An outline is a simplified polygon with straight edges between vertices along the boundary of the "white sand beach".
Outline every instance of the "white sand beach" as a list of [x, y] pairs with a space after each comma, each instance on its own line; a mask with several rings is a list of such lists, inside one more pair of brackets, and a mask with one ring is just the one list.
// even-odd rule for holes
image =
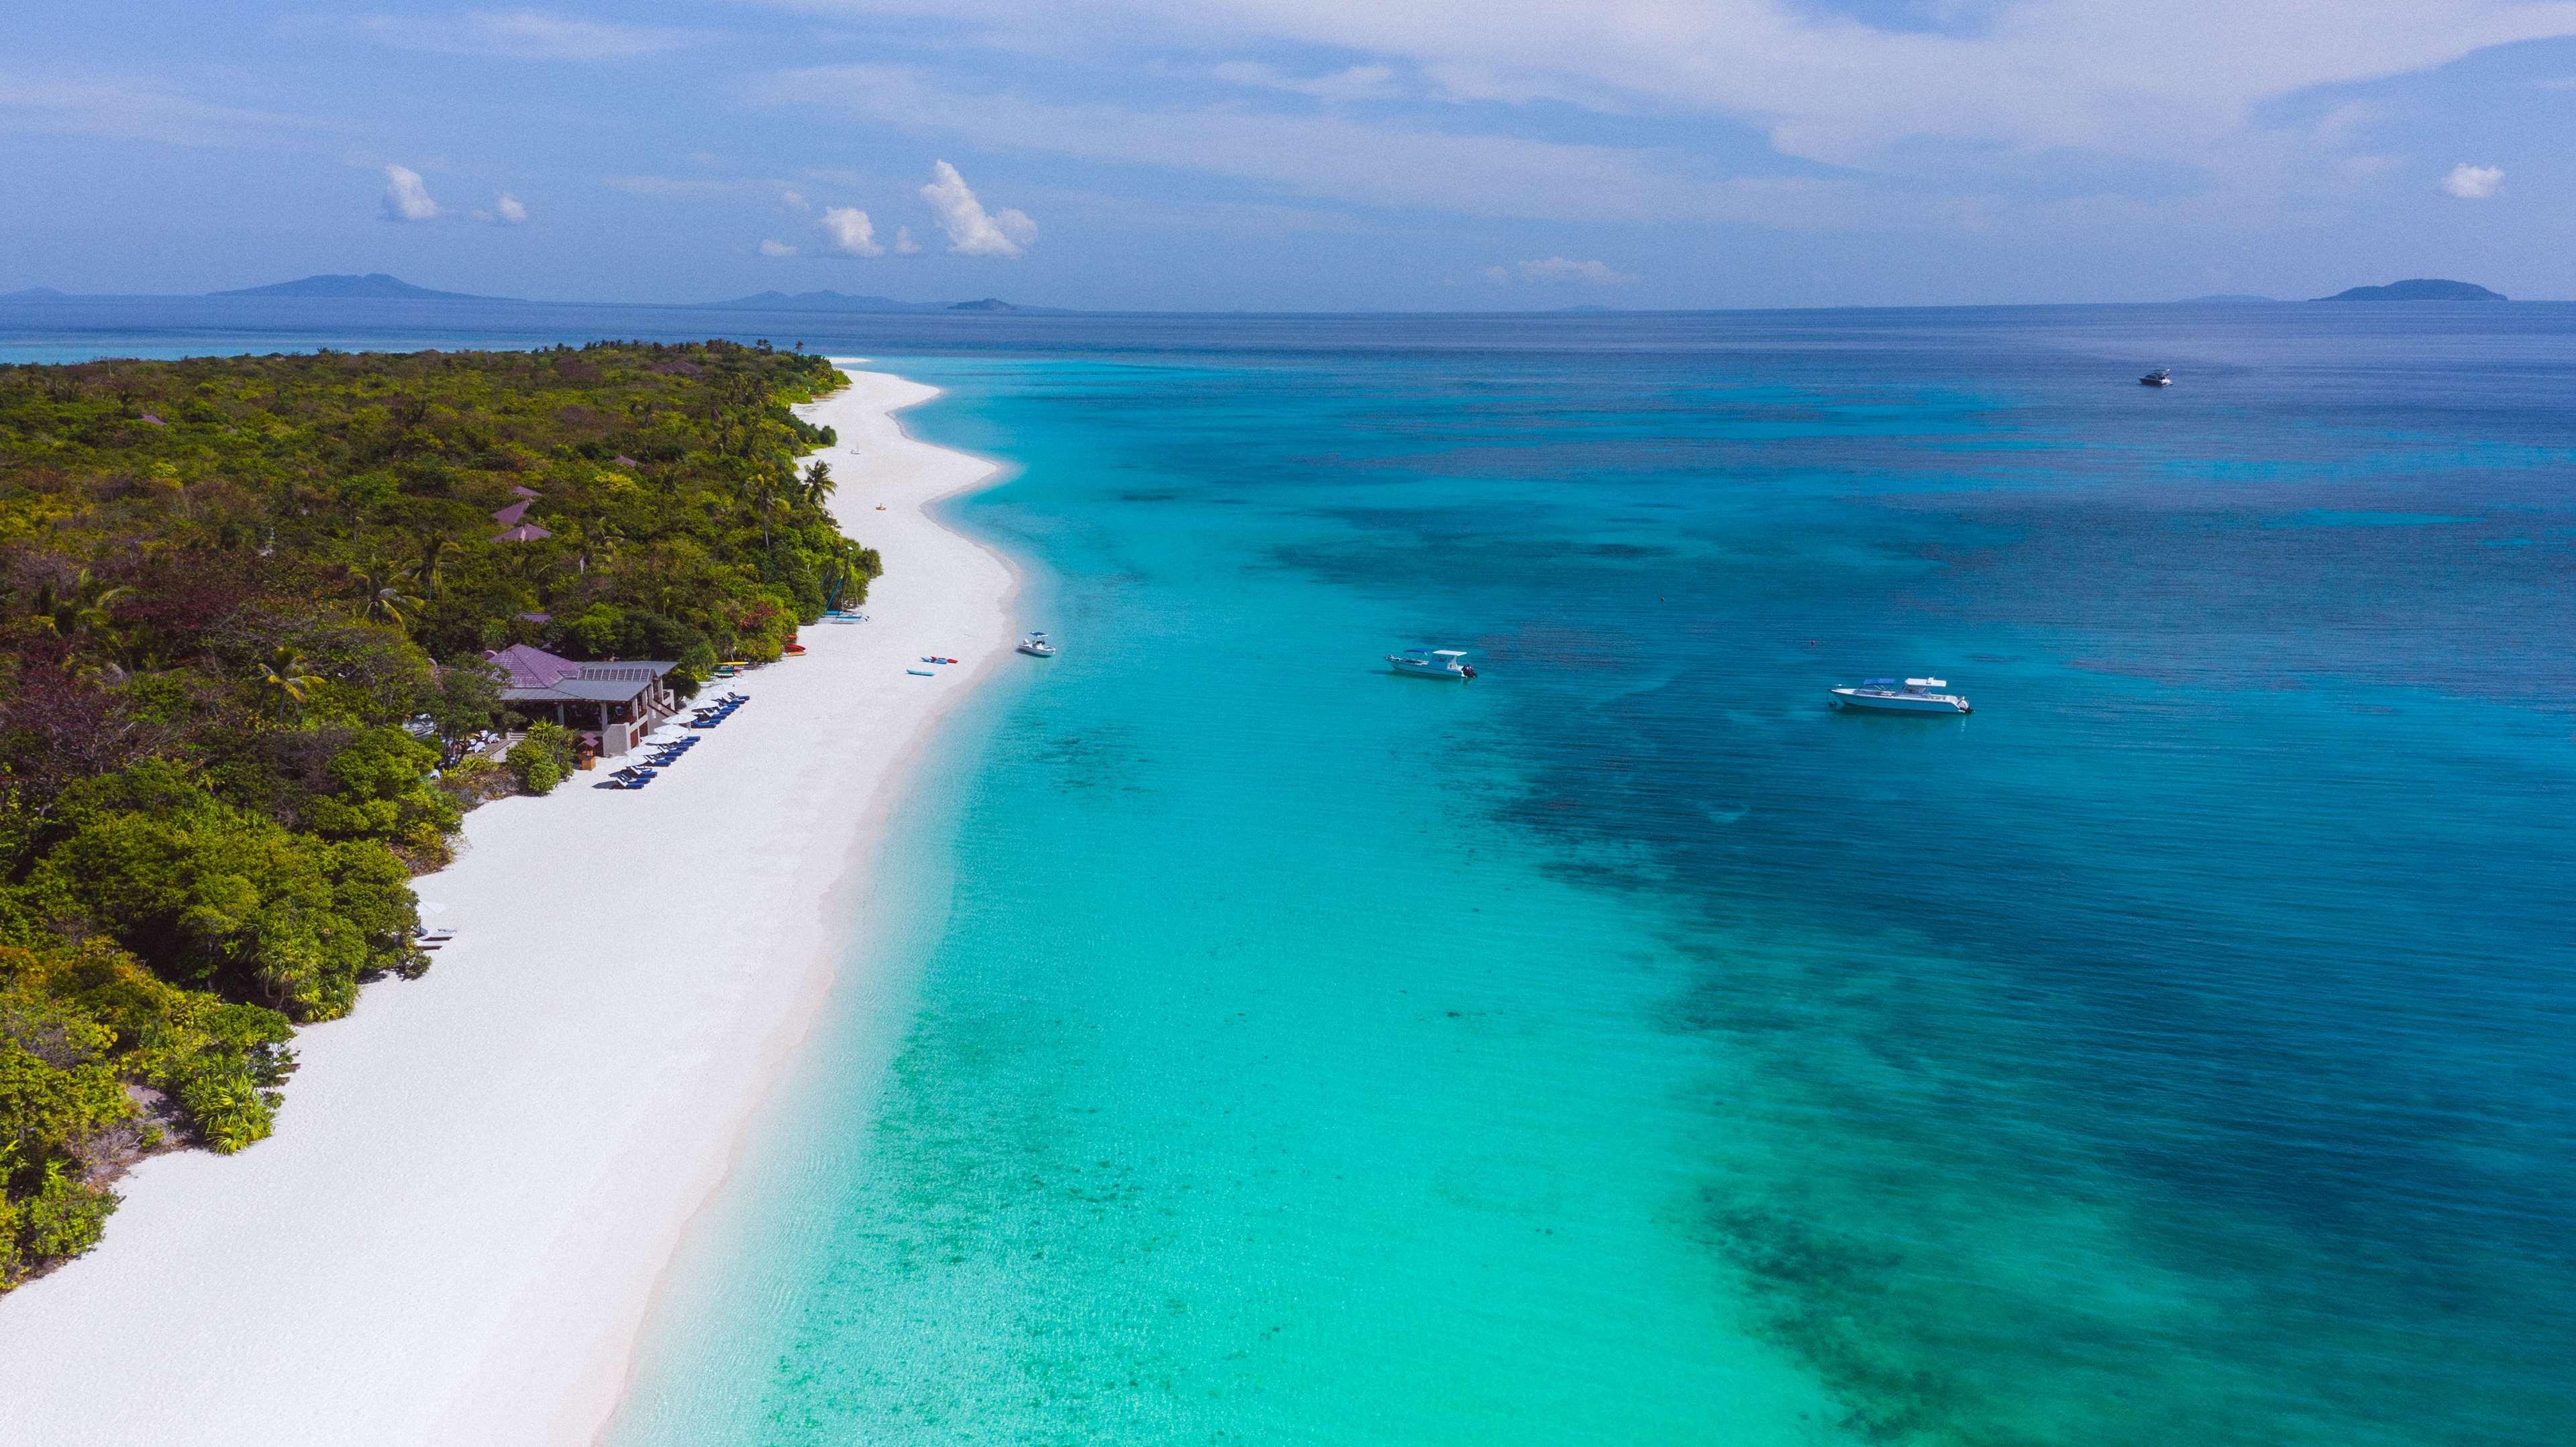
[[[0, 1361], [14, 1387], [0, 1435], [25, 1444], [343, 1444], [589, 1442], [610, 1416], [655, 1282], [813, 1014], [849, 943], [849, 890], [906, 783], [906, 761], [978, 675], [1011, 656], [1013, 571], [998, 554], [934, 522], [926, 505], [988, 478], [989, 462], [907, 439], [891, 414], [936, 392], [894, 376], [854, 372], [855, 384], [807, 412], [840, 437], [828, 452], [845, 531], [880, 549], [888, 568], [866, 605], [870, 623], [806, 628], [809, 651], [734, 682], [752, 701], [644, 791], [595, 791], [586, 773], [548, 797], [507, 799], [469, 814], [459, 861], [417, 884], [430, 921], [458, 931], [423, 979], [372, 984], [351, 1018], [306, 1030], [275, 1137], [229, 1159], [188, 1151], [147, 1160], [122, 1183], [125, 1201], [94, 1253], [0, 1300]], [[926, 653], [961, 659], [928, 679], [904, 672]]]

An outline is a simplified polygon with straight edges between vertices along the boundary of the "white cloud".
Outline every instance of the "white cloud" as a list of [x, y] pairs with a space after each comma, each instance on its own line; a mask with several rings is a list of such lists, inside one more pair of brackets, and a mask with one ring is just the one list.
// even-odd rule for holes
[[478, 209], [472, 213], [475, 220], [483, 223], [507, 226], [523, 225], [528, 219], [527, 207], [510, 193], [505, 191], [498, 194], [494, 206], [487, 210]]
[[2441, 189], [2452, 197], [2468, 200], [2490, 199], [2497, 194], [2504, 176], [2502, 168], [2461, 163], [2455, 166], [2442, 180]]
[[785, 189], [780, 194], [781, 204], [789, 209], [802, 213], [810, 210], [810, 205], [806, 198], [798, 191], [793, 189]]
[[951, 243], [952, 254], [1016, 258], [1035, 240], [1037, 227], [1024, 213], [1009, 208], [989, 214], [954, 166], [942, 159], [934, 164], [934, 180], [920, 189], [920, 195], [933, 207]]
[[[1618, 271], [1599, 260], [1575, 260], [1559, 256], [1520, 262], [1517, 271], [1522, 278], [1534, 281], [1575, 281], [1595, 285], [1618, 285], [1635, 283], [1638, 279], [1635, 275]], [[1488, 269], [1488, 276], [1503, 270], [1497, 267]]]
[[773, 192], [777, 183], [773, 180], [714, 177], [672, 177], [655, 175], [605, 176], [602, 183], [613, 189], [640, 196], [676, 198], [759, 195]]
[[399, 222], [424, 222], [440, 216], [443, 210], [427, 192], [423, 178], [418, 172], [400, 165], [386, 165], [382, 170], [389, 183], [383, 198], [384, 219]]
[[665, 27], [620, 25], [526, 9], [502, 11], [479, 10], [452, 17], [365, 16], [356, 23], [366, 34], [387, 45], [430, 53], [487, 56], [516, 59], [597, 61], [625, 59], [666, 52], [705, 40], [704, 33]]
[[322, 123], [290, 115], [216, 105], [171, 92], [158, 80], [108, 76], [66, 76], [49, 69], [46, 73], [0, 72], [0, 132], [82, 135], [143, 140], [186, 146], [212, 146], [276, 142], [292, 132], [324, 129]]
[[884, 254], [884, 248], [875, 241], [872, 221], [865, 211], [849, 207], [832, 207], [822, 212], [821, 227], [830, 236], [830, 249], [845, 256], [876, 257]]
[[800, 8], [850, 14], [931, 16], [1002, 49], [1116, 57], [1133, 40], [1239, 54], [1248, 46], [1325, 47], [1423, 75], [1463, 100], [1554, 100], [1605, 112], [1722, 115], [1762, 127], [1785, 154], [1846, 165], [1921, 162], [1922, 143], [2095, 151], [2197, 163], [2215, 139], [2258, 134], [2263, 103], [2316, 87], [2373, 81], [2439, 66], [2493, 46], [2576, 34], [2576, 5], [2563, 0], [2339, 0], [2326, 24], [2314, 0], [2242, 0], [2176, 5], [2122, 5], [2093, 0], [1993, 0], [1970, 31], [1884, 28], [1814, 0], [1491, 0], [1473, 7], [1369, 0], [771, 0]]
[[764, 239], [759, 244], [759, 253], [766, 257], [778, 258], [791, 257], [798, 254], [797, 247], [772, 239]]
[[922, 249], [911, 233], [908, 226], [899, 226], [892, 248], [896, 255], [918, 255]]
[[1217, 64], [1211, 72], [1216, 79], [1234, 84], [1304, 95], [1330, 103], [1394, 97], [1402, 93], [1395, 68], [1383, 64], [1357, 65], [1329, 74], [1311, 77], [1290, 75], [1273, 66], [1256, 62], [1234, 61]]
[[[1602, 146], [1368, 124], [1339, 115], [1266, 115], [1230, 108], [1140, 113], [1106, 105], [1056, 105], [1007, 94], [952, 92], [907, 68], [850, 65], [794, 72], [776, 79], [765, 92], [776, 103], [821, 107], [886, 123], [944, 131], [983, 145], [1044, 151], [1127, 166], [1159, 166], [1257, 179], [1306, 194], [1396, 208], [1448, 210], [1475, 215], [1594, 221], [1742, 217], [1784, 226], [1808, 225], [1848, 208], [1849, 182], [1808, 178], [1687, 179], [1664, 172], [1659, 157]], [[926, 197], [956, 174], [948, 167]]]

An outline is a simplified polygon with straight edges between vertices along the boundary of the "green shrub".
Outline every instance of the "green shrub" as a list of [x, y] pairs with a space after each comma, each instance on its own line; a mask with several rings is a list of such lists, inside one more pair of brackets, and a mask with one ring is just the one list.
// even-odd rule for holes
[[437, 762], [437, 752], [392, 726], [361, 731], [326, 766], [336, 789], [308, 800], [303, 809], [305, 820], [319, 834], [335, 838], [370, 837], [417, 850], [435, 850], [462, 820], [455, 801], [436, 787], [428, 775]]
[[577, 761], [576, 739], [571, 730], [550, 722], [541, 722], [532, 726], [525, 737], [507, 751], [505, 762], [525, 792], [536, 795], [546, 794], [574, 771]]
[[375, 840], [330, 841], [290, 831], [271, 820], [221, 803], [166, 762], [155, 760], [67, 795], [76, 829], [33, 872], [26, 888], [39, 909], [54, 919], [106, 933], [175, 981], [228, 988], [303, 1020], [335, 1018], [351, 1007], [360, 975], [402, 966], [416, 910], [403, 864]]
[[37, 1190], [18, 1206], [17, 1244], [20, 1254], [28, 1258], [58, 1258], [81, 1254], [99, 1241], [105, 1219], [116, 1206], [116, 1197], [106, 1190], [86, 1184], [66, 1170], [64, 1161], [48, 1162]]

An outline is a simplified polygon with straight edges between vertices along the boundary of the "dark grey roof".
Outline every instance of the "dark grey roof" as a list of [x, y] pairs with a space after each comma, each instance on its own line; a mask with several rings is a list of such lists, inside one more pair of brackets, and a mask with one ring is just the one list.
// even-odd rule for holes
[[620, 703], [635, 698], [650, 686], [650, 679], [630, 682], [620, 681], [568, 679], [551, 688], [511, 688], [502, 690], [501, 697], [505, 702], [595, 702]]
[[506, 702], [565, 702], [624, 703], [646, 692], [664, 674], [676, 666], [673, 662], [648, 660], [622, 661], [583, 663], [577, 676], [558, 678], [551, 688], [515, 687], [502, 689], [501, 698]]

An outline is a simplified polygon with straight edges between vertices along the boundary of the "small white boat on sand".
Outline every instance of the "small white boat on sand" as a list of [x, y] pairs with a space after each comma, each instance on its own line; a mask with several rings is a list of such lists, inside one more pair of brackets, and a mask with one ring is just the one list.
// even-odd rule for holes
[[1466, 662], [1467, 654], [1462, 650], [1427, 650], [1417, 648], [1386, 656], [1394, 672], [1405, 675], [1460, 680], [1472, 679], [1477, 675], [1474, 667]]
[[1867, 679], [1857, 686], [1833, 688], [1829, 695], [1829, 707], [1838, 710], [1862, 710], [1909, 713], [1965, 715], [1973, 711], [1966, 697], [1947, 692], [1948, 684], [1939, 678]]
[[1057, 649], [1048, 639], [1044, 632], [1033, 632], [1026, 635], [1017, 645], [1017, 651], [1023, 654], [1042, 658], [1055, 656]]

